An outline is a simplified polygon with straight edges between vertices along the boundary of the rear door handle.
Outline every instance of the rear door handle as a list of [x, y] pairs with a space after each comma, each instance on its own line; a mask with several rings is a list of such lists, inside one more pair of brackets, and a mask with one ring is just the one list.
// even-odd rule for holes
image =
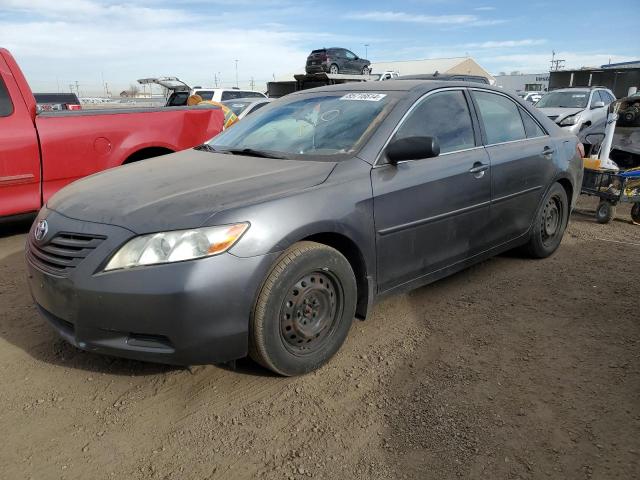
[[489, 169], [489, 165], [478, 162], [475, 162], [473, 168], [469, 169], [469, 173], [473, 174], [475, 178], [479, 178], [478, 179], [483, 177], [485, 173], [485, 171]]
[[547, 156], [549, 156], [555, 153], [555, 149], [554, 149], [550, 147], [545, 147], [542, 152], [542, 155]]

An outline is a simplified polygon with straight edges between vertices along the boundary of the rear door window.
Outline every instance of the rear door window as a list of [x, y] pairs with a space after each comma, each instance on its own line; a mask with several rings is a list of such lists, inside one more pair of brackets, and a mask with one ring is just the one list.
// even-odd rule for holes
[[0, 117], [5, 117], [11, 115], [13, 112], [13, 105], [7, 89], [5, 84], [2, 78], [0, 76]]
[[438, 92], [428, 96], [417, 105], [411, 112], [394, 136], [395, 139], [416, 136], [426, 136], [437, 137], [440, 146], [441, 154], [471, 148], [475, 146], [474, 134], [470, 112], [462, 90]]
[[480, 117], [484, 127], [487, 145], [489, 145], [525, 139], [527, 137], [519, 108], [513, 101], [502, 95], [481, 91], [473, 91], [473, 95], [478, 106]]
[[526, 133], [528, 138], [533, 138], [540, 137], [548, 135], [533, 118], [529, 113], [522, 109], [520, 109], [520, 113], [522, 118]]

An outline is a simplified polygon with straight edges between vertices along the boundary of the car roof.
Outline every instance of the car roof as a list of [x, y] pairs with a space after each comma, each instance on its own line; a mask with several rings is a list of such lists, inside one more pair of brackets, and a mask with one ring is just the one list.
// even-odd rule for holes
[[303, 94], [308, 92], [337, 91], [357, 92], [361, 91], [365, 92], [372, 91], [380, 92], [389, 91], [407, 92], [411, 91], [422, 92], [426, 92], [435, 89], [449, 87], [463, 87], [487, 89], [502, 93], [506, 93], [504, 90], [487, 84], [483, 84], [476, 82], [454, 81], [426, 80], [402, 80], [393, 79], [380, 82], [351, 82], [340, 84], [319, 87], [311, 89], [295, 92], [289, 95], [296, 95]]

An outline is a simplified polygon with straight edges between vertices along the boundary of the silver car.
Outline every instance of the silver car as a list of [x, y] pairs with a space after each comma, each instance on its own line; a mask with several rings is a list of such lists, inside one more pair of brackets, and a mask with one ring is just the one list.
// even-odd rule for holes
[[240, 98], [221, 102], [231, 109], [238, 117], [238, 119], [242, 119], [252, 113], [269, 104], [273, 99], [264, 97], [266, 98]]
[[568, 88], [555, 90], [544, 95], [535, 105], [550, 119], [564, 129], [576, 134], [585, 128], [605, 120], [607, 115], [607, 106], [616, 100], [611, 90], [600, 87], [585, 87], [583, 88]]

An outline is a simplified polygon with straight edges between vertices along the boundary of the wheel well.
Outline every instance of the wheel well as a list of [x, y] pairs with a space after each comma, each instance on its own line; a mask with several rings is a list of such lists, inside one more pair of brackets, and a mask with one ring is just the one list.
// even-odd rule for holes
[[366, 265], [363, 255], [357, 245], [350, 239], [343, 235], [335, 233], [319, 233], [300, 240], [312, 241], [329, 246], [339, 251], [349, 262], [355, 274], [357, 287], [357, 296], [356, 317], [364, 319], [367, 313], [369, 292]]
[[558, 182], [564, 189], [566, 193], [570, 207], [573, 199], [572, 194], [573, 196], [573, 186], [569, 180], [565, 178], [562, 178], [558, 180]]
[[123, 165], [135, 162], [141, 160], [159, 156], [171, 153], [173, 153], [173, 150], [163, 147], [148, 147], [137, 151], [130, 155], [123, 163]]

